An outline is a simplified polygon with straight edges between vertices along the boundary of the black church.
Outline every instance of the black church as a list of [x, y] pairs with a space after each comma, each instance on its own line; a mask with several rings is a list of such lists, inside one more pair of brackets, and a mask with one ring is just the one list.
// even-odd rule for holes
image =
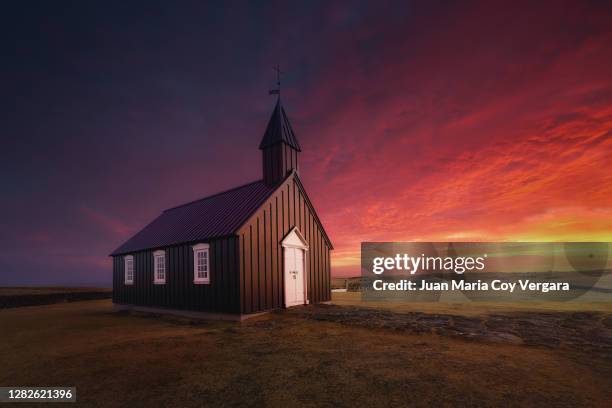
[[234, 319], [240, 319], [258, 312], [331, 300], [330, 253], [333, 247], [300, 180], [298, 166], [301, 149], [279, 97], [259, 147], [262, 152], [263, 179], [168, 209], [112, 253], [113, 263], [113, 301], [117, 308]]

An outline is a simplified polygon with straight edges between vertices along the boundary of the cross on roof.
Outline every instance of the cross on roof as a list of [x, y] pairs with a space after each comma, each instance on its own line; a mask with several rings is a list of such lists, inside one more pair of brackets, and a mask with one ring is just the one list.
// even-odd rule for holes
[[277, 85], [280, 91], [280, 77], [281, 73], [280, 66], [279, 67], [278, 63], [274, 69], [276, 71], [277, 75]]
[[280, 69], [280, 66], [277, 64], [274, 68], [277, 74], [277, 89], [275, 89], [269, 90], [269, 95], [277, 94], [280, 99], [280, 76], [282, 72]]

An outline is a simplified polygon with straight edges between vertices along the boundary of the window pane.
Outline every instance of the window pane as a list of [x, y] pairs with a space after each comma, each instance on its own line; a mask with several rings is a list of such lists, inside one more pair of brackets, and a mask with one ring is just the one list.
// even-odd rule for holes
[[165, 255], [157, 255], [155, 258], [155, 262], [156, 266], [155, 270], [156, 276], [156, 280], [161, 281], [165, 281]]
[[125, 264], [125, 273], [126, 281], [131, 282], [133, 281], [133, 260], [131, 259], [126, 259]]
[[208, 250], [201, 250], [196, 252], [196, 263], [195, 268], [196, 274], [196, 278], [204, 280], [208, 279]]

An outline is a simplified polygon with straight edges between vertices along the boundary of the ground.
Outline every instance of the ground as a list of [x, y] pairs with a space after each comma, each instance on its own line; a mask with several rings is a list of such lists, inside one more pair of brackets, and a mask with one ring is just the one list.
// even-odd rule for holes
[[555, 312], [598, 312], [612, 314], [612, 302], [583, 302], [579, 301], [565, 302], [553, 302], [549, 301], [543, 302], [530, 301], [520, 302], [459, 302], [455, 303], [449, 302], [416, 302], [386, 301], [362, 301], [361, 292], [342, 292], [333, 294], [333, 303], [339, 305], [346, 305], [389, 310], [402, 313], [409, 312], [441, 313], [454, 315], [473, 316], [496, 314], [500, 313], [505, 314], [519, 312], [536, 312], [540, 313]]
[[62, 287], [58, 287], [50, 286], [48, 287], [0, 287], [0, 309], [7, 308], [49, 304], [97, 299], [107, 299], [112, 297], [112, 288]]
[[[270, 314], [242, 323], [205, 322], [139, 314], [113, 313], [109, 299], [0, 310], [0, 362], [0, 385], [57, 385], [76, 386], [79, 405], [96, 406], [343, 406], [419, 406], [458, 405], [481, 406], [501, 405], [520, 406], [606, 406], [612, 397], [612, 362], [607, 343], [593, 349], [583, 349], [572, 344], [548, 347], [464, 338], [424, 331], [420, 333], [377, 322], [381, 315], [386, 323], [402, 321], [406, 314], [355, 307], [357, 299], [343, 293], [334, 297], [337, 303], [349, 303], [353, 306], [316, 306]], [[594, 311], [599, 323], [609, 317], [602, 311]], [[578, 323], [582, 320], [578, 316], [567, 321]]]
[[50, 286], [42, 286], [38, 287], [28, 286], [24, 286], [20, 287], [0, 287], [0, 296], [11, 296], [34, 295], [46, 294], [69, 293], [86, 293], [93, 292], [112, 293], [112, 289], [108, 288], [84, 287], [72, 287]]

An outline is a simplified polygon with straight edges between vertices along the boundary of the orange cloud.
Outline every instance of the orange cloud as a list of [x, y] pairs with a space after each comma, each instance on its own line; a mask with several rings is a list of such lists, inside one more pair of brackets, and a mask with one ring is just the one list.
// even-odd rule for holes
[[[608, 70], [612, 63], [612, 35], [609, 28], [565, 46], [543, 28], [537, 41], [513, 58], [495, 53], [485, 39], [478, 43], [479, 49], [466, 51], [470, 58], [453, 59], [452, 36], [465, 36], [466, 24], [440, 31], [431, 46], [438, 45], [437, 52], [391, 65], [372, 66], [368, 76], [341, 67], [356, 60], [347, 47], [337, 69], [347, 73], [341, 78], [331, 72], [329, 80], [347, 85], [346, 99], [327, 95], [325, 83], [315, 97], [317, 101], [310, 114], [325, 116], [327, 97], [335, 104], [332, 117], [312, 124], [305, 131], [321, 135], [322, 144], [305, 147], [305, 175], [307, 186], [336, 245], [333, 261], [335, 272], [358, 274], [359, 242], [371, 240], [484, 240], [491, 241], [524, 240], [559, 241], [612, 240], [612, 173], [609, 162], [612, 157], [612, 85]], [[395, 48], [411, 48], [416, 40], [408, 38], [396, 39]], [[539, 55], [534, 49], [555, 50], [548, 55]], [[379, 82], [371, 86], [373, 77]]]

